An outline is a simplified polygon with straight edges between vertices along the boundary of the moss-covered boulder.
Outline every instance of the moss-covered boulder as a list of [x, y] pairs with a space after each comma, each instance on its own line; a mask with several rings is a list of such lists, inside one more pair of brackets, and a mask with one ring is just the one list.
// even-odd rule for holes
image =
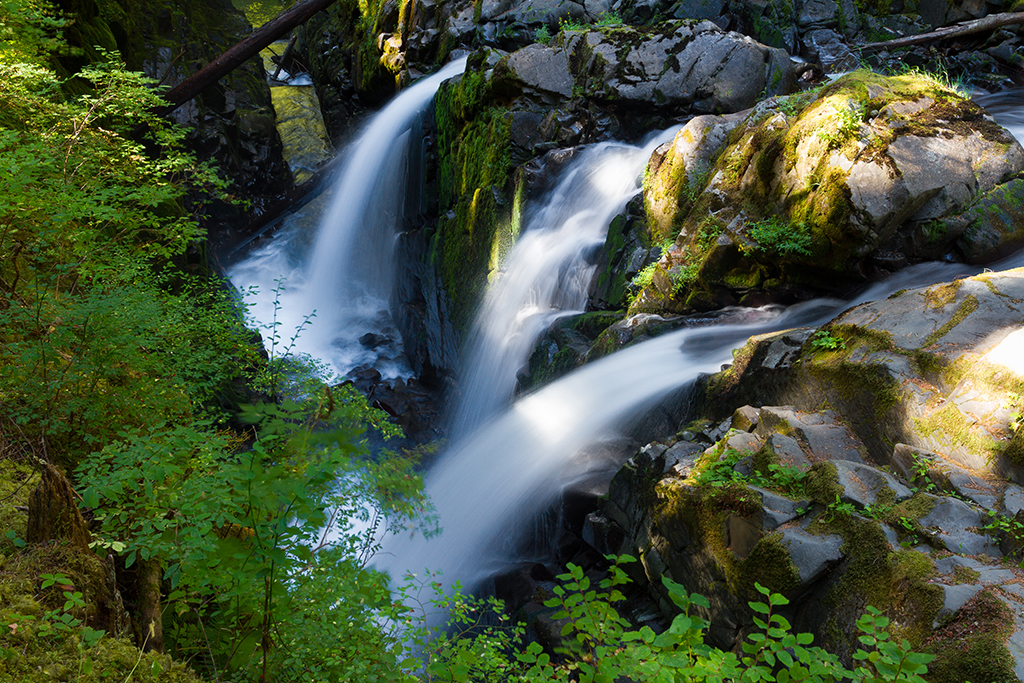
[[[692, 121], [671, 146], [656, 152], [648, 169], [644, 200], [649, 225], [675, 243], [661, 259], [630, 311], [685, 311], [730, 303], [752, 293], [770, 294], [788, 282], [836, 291], [879, 270], [894, 270], [910, 261], [945, 256], [977, 260], [1005, 252], [1021, 239], [1013, 223], [1022, 188], [1016, 177], [1024, 168], [1024, 148], [973, 103], [933, 79], [917, 75], [886, 77], [861, 71], [844, 77], [817, 92], [763, 101], [721, 142], [731, 123], [718, 120]], [[704, 148], [694, 153], [694, 139]]]

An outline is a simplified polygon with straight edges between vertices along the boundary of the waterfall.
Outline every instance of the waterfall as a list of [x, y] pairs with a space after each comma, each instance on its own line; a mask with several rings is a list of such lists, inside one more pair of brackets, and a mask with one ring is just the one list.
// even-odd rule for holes
[[360, 366], [374, 366], [386, 378], [408, 375], [400, 335], [390, 318], [388, 302], [392, 286], [392, 252], [396, 231], [401, 227], [410, 127], [428, 105], [442, 82], [464, 71], [465, 59], [459, 59], [401, 93], [374, 117], [345, 151], [342, 166], [311, 245], [298, 219], [268, 244], [228, 270], [232, 283], [249, 297], [250, 315], [271, 332], [264, 335], [269, 347], [277, 334], [278, 353], [297, 335], [293, 350], [325, 361], [339, 377]]
[[590, 280], [596, 266], [586, 258], [604, 243], [609, 223], [639, 191], [641, 175], [654, 148], [672, 136], [662, 132], [640, 147], [615, 142], [601, 143], [584, 150], [568, 167], [562, 180], [527, 218], [523, 232], [502, 267], [502, 273], [488, 289], [467, 344], [458, 396], [449, 420], [452, 438], [467, 434], [509, 403], [514, 393], [517, 373], [525, 364], [539, 336], [558, 317], [582, 312], [586, 305]]
[[556, 500], [563, 489], [588, 470], [587, 447], [621, 432], [635, 416], [669, 392], [694, 381], [700, 374], [715, 372], [732, 357], [732, 350], [754, 335], [800, 326], [820, 325], [850, 306], [881, 298], [901, 289], [945, 281], [978, 272], [961, 264], [926, 263], [906, 269], [846, 300], [820, 299], [789, 307], [770, 306], [760, 309], [733, 309], [726, 318], [730, 323], [684, 329], [629, 347], [581, 368], [521, 400], [470, 435], [453, 444], [427, 474], [424, 487], [436, 509], [442, 532], [429, 540], [415, 534], [387, 537], [375, 564], [397, 578], [407, 572], [440, 571], [449, 587], [457, 581], [470, 588], [511, 561], [516, 539], [530, 520]]

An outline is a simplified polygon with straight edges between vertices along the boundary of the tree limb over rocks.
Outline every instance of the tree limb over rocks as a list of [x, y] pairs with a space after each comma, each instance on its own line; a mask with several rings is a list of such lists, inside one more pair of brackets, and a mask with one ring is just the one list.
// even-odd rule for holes
[[996, 14], [978, 19], [962, 22], [952, 26], [944, 27], [932, 32], [898, 38], [893, 40], [867, 44], [859, 48], [863, 52], [875, 52], [917, 45], [939, 40], [948, 39], [995, 29], [1009, 25], [1024, 23], [1024, 12], [1014, 12]]

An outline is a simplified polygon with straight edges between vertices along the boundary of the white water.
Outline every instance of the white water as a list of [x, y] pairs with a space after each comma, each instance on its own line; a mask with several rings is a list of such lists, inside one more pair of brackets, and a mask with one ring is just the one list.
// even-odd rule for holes
[[602, 143], [584, 150], [569, 166], [564, 177], [527, 220], [525, 229], [502, 267], [501, 275], [489, 288], [476, 318], [462, 365], [464, 373], [459, 383], [460, 392], [450, 419], [452, 438], [467, 434], [507, 405], [515, 391], [517, 373], [526, 363], [538, 338], [557, 317], [582, 312], [587, 303], [588, 287], [596, 266], [587, 261], [587, 254], [604, 243], [609, 223], [640, 190], [641, 175], [654, 148], [672, 136], [670, 132], [657, 135], [641, 147], [612, 142]]
[[1024, 88], [1013, 88], [994, 93], [976, 92], [972, 98], [974, 102], [983, 107], [997, 120], [999, 124], [1009, 130], [1018, 141], [1024, 146]]
[[821, 299], [786, 308], [734, 309], [727, 318], [731, 323], [680, 330], [623, 350], [584, 367], [513, 404], [507, 411], [449, 449], [427, 475], [425, 489], [436, 509], [443, 532], [430, 540], [414, 534], [386, 538], [375, 564], [397, 578], [409, 572], [440, 571], [449, 586], [457, 582], [470, 588], [510, 561], [516, 541], [528, 523], [556, 499], [564, 487], [583, 477], [588, 470], [587, 447], [621, 432], [631, 419], [669, 392], [694, 381], [702, 373], [715, 372], [732, 357], [732, 351], [752, 335], [799, 326], [820, 325], [851, 306], [883, 297], [901, 289], [946, 281], [978, 271], [959, 264], [928, 263], [909, 268], [847, 300]]
[[[388, 302], [392, 286], [392, 253], [396, 231], [400, 228], [405, 194], [405, 165], [409, 144], [409, 130], [416, 118], [431, 101], [442, 81], [464, 71], [465, 59], [455, 61], [401, 93], [376, 115], [348, 148], [327, 211], [322, 215], [312, 245], [298, 221], [227, 272], [233, 284], [245, 294], [255, 287], [256, 293], [246, 299], [252, 305], [250, 316], [261, 323], [269, 350], [275, 331], [284, 347], [300, 329], [293, 351], [324, 360], [339, 377], [361, 366], [374, 366], [386, 379], [410, 374], [403, 356], [401, 337], [391, 320]], [[360, 343], [360, 338], [369, 332], [383, 336], [385, 342]]]

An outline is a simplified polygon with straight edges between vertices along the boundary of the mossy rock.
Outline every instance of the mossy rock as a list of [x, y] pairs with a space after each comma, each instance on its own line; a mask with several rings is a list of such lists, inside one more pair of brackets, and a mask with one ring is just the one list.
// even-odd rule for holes
[[442, 84], [435, 98], [438, 150], [439, 221], [430, 243], [430, 260], [440, 276], [450, 302], [453, 325], [461, 332], [467, 329], [491, 274], [495, 272], [517, 238], [524, 197], [524, 178], [515, 176], [510, 157], [511, 118], [507, 110], [491, 101], [492, 83], [484, 76], [481, 56], [468, 64], [466, 74]]
[[[1009, 133], [987, 119], [982, 109], [938, 80], [918, 73], [891, 77], [860, 71], [841, 77], [815, 94], [770, 98], [755, 106], [715, 155], [709, 174], [695, 186], [683, 163], [659, 163], [646, 187], [645, 202], [654, 225], [678, 230], [675, 247], [658, 264], [666, 273], [679, 266], [697, 269], [701, 276], [687, 287], [637, 297], [649, 312], [676, 311], [693, 289], [712, 290], [719, 285], [739, 294], [768, 287], [769, 282], [793, 283], [823, 291], [842, 291], [865, 277], [873, 254], [882, 249], [904, 249], [910, 259], [952, 251], [967, 225], [941, 227], [965, 211], [992, 216], [986, 224], [972, 218], [977, 245], [991, 256], [1020, 238], [1012, 224], [1012, 205], [1021, 193], [1012, 180], [1024, 167], [1024, 151]], [[729, 242], [745, 265], [714, 266]], [[714, 215], [719, 235], [713, 249], [701, 227]]]
[[959, 610], [954, 618], [940, 629], [925, 645], [925, 651], [937, 656], [930, 664], [928, 680], [934, 683], [958, 683], [964, 681], [975, 683], [1005, 683], [1018, 680], [1014, 670], [1015, 662], [1007, 648], [1006, 643], [1014, 628], [1014, 613], [990, 588], [982, 591]]

